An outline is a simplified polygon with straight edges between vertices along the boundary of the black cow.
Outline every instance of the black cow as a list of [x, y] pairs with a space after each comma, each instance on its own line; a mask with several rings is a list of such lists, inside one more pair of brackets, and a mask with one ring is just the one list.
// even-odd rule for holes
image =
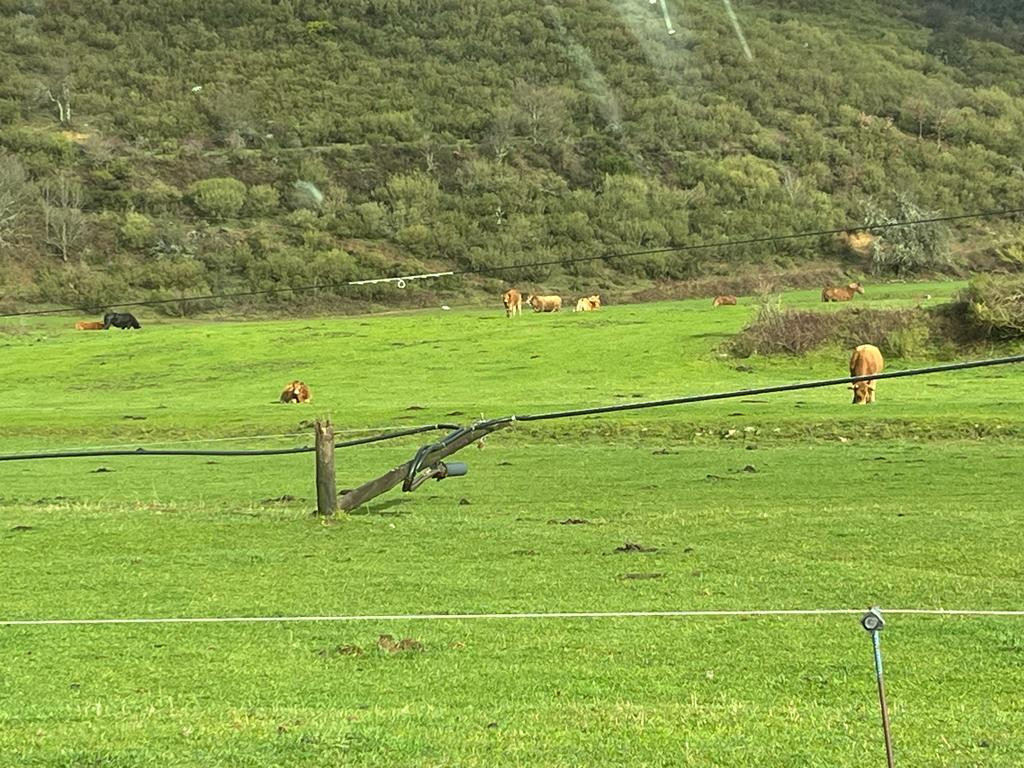
[[131, 313], [112, 313], [105, 314], [103, 322], [103, 328], [108, 329], [112, 326], [123, 329], [140, 329], [141, 326], [136, 318]]

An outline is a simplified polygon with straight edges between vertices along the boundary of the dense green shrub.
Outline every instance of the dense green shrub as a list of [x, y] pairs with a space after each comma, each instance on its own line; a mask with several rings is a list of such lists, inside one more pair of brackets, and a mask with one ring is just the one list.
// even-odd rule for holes
[[152, 244], [156, 238], [156, 227], [146, 214], [130, 211], [125, 215], [119, 230], [120, 240], [131, 248], [140, 249]]
[[255, 216], [263, 216], [274, 213], [279, 206], [279, 202], [280, 196], [276, 189], [270, 185], [264, 184], [257, 184], [249, 188], [246, 208], [249, 214]]
[[210, 218], [221, 220], [238, 215], [246, 203], [247, 189], [245, 183], [233, 178], [210, 178], [195, 182], [189, 187], [189, 194], [192, 202], [200, 213]]
[[129, 293], [129, 283], [126, 275], [120, 273], [113, 275], [83, 263], [66, 266], [62, 269], [51, 268], [43, 271], [36, 282], [38, 301], [78, 307], [84, 311], [99, 311], [124, 299]]

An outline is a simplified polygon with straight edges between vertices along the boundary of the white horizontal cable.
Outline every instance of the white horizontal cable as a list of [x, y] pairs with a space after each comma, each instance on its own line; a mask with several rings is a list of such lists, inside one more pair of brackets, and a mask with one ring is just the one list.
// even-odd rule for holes
[[[717, 618], [780, 617], [803, 617], [864, 614], [867, 609], [857, 608], [835, 609], [781, 609], [713, 610], [637, 611], [578, 612], [467, 613], [405, 614], [318, 616], [246, 616], [224, 617], [155, 617], [125, 618], [0, 620], [0, 626], [105, 625], [154, 624], [262, 623], [287, 622], [363, 622], [428, 621], [592, 619], [621, 618]], [[980, 617], [1024, 617], [1024, 610], [898, 609], [881, 609], [883, 616], [906, 615]]]

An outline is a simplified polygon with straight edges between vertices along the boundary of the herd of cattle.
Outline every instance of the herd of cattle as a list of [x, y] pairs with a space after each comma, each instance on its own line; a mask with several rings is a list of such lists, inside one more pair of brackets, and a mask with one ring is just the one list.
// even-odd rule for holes
[[[851, 377], [872, 375], [882, 372], [884, 361], [880, 350], [873, 345], [863, 343], [854, 350], [850, 360], [849, 367]], [[822, 289], [821, 302], [850, 302], [857, 293], [863, 294], [864, 290], [859, 282], [852, 282], [845, 286], [829, 286]], [[558, 295], [536, 295], [531, 293], [526, 295], [525, 302], [531, 306], [535, 312], [559, 312], [563, 305], [563, 298]], [[850, 385], [853, 392], [853, 404], [867, 404], [875, 402], [875, 380], [866, 380]], [[509, 288], [502, 295], [506, 316], [510, 318], [522, 313], [523, 295], [517, 288]], [[573, 312], [600, 310], [602, 300], [598, 294], [578, 299]], [[737, 305], [738, 301], [735, 295], [723, 294], [715, 297], [712, 303], [713, 307]]]
[[[530, 293], [525, 296], [516, 288], [510, 288], [501, 295], [506, 314], [509, 318], [522, 313], [523, 303], [530, 305], [535, 312], [559, 312], [563, 306], [563, 298], [558, 295], [537, 295]], [[821, 296], [822, 302], [842, 302], [851, 301], [856, 293], [864, 294], [864, 290], [859, 282], [852, 282], [845, 286], [831, 286], [823, 288]], [[578, 298], [573, 312], [593, 311], [601, 308], [600, 294]], [[738, 299], [735, 295], [724, 294], [714, 297], [713, 307], [737, 305]]]
[[[522, 306], [524, 302], [532, 307], [535, 312], [557, 312], [561, 310], [563, 305], [563, 297], [556, 295], [542, 295], [526, 294], [525, 301], [521, 292], [514, 288], [509, 288], [502, 296], [507, 318], [522, 313]], [[573, 312], [595, 311], [601, 308], [601, 295], [592, 295], [578, 299]]]
[[[850, 376], [865, 376], [880, 373], [885, 365], [880, 349], [868, 343], [856, 347], [851, 357], [849, 366]], [[80, 321], [75, 324], [76, 330], [106, 330], [112, 327], [123, 329], [140, 329], [141, 325], [133, 314], [112, 312], [104, 315], [103, 321]], [[536, 295], [531, 293], [526, 295], [525, 302], [531, 306], [535, 312], [559, 312], [564, 305], [560, 295]], [[857, 282], [845, 286], [824, 288], [821, 295], [822, 302], [839, 302], [850, 301], [856, 293], [864, 293], [863, 287]], [[302, 382], [297, 380], [290, 383], [279, 396], [282, 403], [305, 403], [311, 400], [310, 389]], [[866, 404], [875, 402], [875, 383], [872, 379], [852, 384], [853, 404]], [[501, 294], [507, 318], [522, 313], [523, 294], [513, 287]], [[601, 308], [601, 297], [597, 294], [578, 298], [573, 312], [595, 311]], [[731, 306], [738, 304], [736, 296], [722, 294], [714, 298], [712, 307]]]

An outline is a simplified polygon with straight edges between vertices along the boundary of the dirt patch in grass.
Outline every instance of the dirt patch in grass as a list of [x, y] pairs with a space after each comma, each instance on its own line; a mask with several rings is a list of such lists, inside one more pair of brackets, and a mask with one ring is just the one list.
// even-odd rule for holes
[[340, 656], [360, 656], [364, 654], [363, 650], [360, 646], [352, 644], [338, 645], [331, 648], [323, 648], [316, 651], [317, 655], [324, 658]]
[[416, 652], [425, 650], [424, 645], [420, 642], [411, 638], [404, 638], [398, 641], [390, 634], [379, 635], [377, 644], [378, 649], [386, 653], [393, 654], [404, 652]]
[[658, 572], [653, 573], [625, 573], [619, 576], [620, 580], [628, 581], [629, 580], [651, 580], [663, 578], [665, 574]]
[[633, 542], [626, 541], [622, 546], [618, 547], [614, 550], [617, 553], [650, 553], [657, 552], [659, 548], [646, 546]]

